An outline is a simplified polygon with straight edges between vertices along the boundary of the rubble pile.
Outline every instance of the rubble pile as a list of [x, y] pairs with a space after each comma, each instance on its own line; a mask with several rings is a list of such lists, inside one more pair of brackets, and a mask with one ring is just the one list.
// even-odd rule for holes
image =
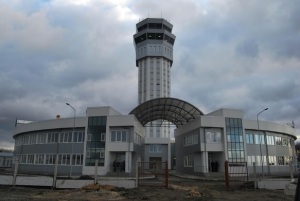
[[201, 193], [198, 191], [194, 189], [193, 189], [188, 192], [188, 196], [193, 197], [198, 197], [203, 196], [202, 193]]
[[111, 191], [115, 189], [115, 187], [110, 185], [105, 185], [95, 184], [92, 184], [82, 187], [83, 190], [91, 190], [89, 191], [93, 190], [95, 191], [100, 190], [104, 190]]

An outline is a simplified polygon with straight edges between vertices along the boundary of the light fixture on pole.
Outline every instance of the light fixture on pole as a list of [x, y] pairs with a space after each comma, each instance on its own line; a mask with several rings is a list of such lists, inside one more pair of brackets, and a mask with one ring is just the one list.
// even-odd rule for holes
[[257, 114], [257, 121], [258, 129], [260, 140], [260, 149], [261, 161], [262, 175], [263, 177], [264, 175], [263, 162], [262, 147], [262, 139], [263, 135], [261, 135], [259, 124], [259, 118], [258, 118], [261, 113], [269, 109], [267, 108], [266, 108]]
[[74, 107], [68, 103], [65, 104], [69, 106], [74, 110], [73, 126], [72, 136], [71, 141], [71, 151], [70, 166], [70, 171], [69, 175], [71, 178], [72, 174], [72, 170], [73, 156], [73, 145], [74, 139], [73, 139], [74, 137], [75, 125], [76, 111]]

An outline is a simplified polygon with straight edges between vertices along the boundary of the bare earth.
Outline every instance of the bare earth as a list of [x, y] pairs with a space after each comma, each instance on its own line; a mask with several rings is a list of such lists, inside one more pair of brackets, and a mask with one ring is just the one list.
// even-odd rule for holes
[[171, 177], [169, 181], [169, 189], [161, 188], [146, 187], [135, 189], [116, 188], [111, 186], [92, 185], [85, 188], [73, 190], [57, 190], [46, 188], [18, 187], [4, 186], [0, 186], [0, 200], [6, 201], [19, 200], [28, 200], [32, 201], [43, 200], [50, 201], [88, 200], [86, 201], [102, 200], [106, 201], [113, 200], [125, 201], [130, 200], [169, 201], [170, 200], [174, 201], [179, 200], [218, 201], [269, 201], [290, 201], [294, 200], [293, 196], [286, 196], [282, 190], [261, 190], [253, 189], [253, 185], [249, 184], [241, 188], [229, 191], [229, 192], [226, 191], [224, 181], [214, 181], [179, 179], [181, 178]]

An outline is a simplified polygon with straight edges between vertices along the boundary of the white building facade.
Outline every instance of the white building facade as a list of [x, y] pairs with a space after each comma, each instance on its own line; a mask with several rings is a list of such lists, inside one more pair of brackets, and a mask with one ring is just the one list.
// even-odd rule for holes
[[96, 162], [98, 166], [98, 175], [104, 175], [111, 172], [123, 172], [128, 173], [135, 172], [135, 168], [136, 160], [142, 160], [143, 155], [144, 129], [133, 115], [122, 115], [111, 107], [96, 107], [94, 108], [87, 108], [86, 117], [76, 117], [74, 126], [74, 118], [56, 119], [45, 121], [27, 123], [16, 127], [13, 134], [15, 141], [15, 146], [14, 157], [19, 163], [19, 171], [22, 173], [45, 174], [53, 174], [56, 160], [58, 165], [58, 175], [72, 176], [89, 175], [94, 175]]
[[218, 162], [218, 172], [225, 172], [224, 165], [226, 160], [233, 163], [247, 162], [248, 170], [249, 175], [253, 173], [253, 165], [255, 161], [256, 172], [259, 174], [270, 175], [285, 173], [289, 172], [291, 163], [295, 171], [296, 158], [294, 142], [297, 134], [295, 129], [289, 125], [275, 123], [262, 121], [243, 119], [243, 111], [232, 109], [221, 109], [206, 115], [203, 115], [199, 118], [175, 130], [176, 152], [176, 170], [180, 172], [198, 175], [208, 175], [213, 172], [211, 164]]

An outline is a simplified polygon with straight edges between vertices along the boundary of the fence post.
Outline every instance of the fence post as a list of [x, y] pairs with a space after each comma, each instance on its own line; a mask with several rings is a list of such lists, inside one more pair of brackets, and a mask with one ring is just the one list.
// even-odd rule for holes
[[56, 185], [57, 174], [58, 168], [58, 154], [57, 154], [55, 159], [54, 174], [53, 179], [53, 183], [52, 187], [54, 187], [55, 189]]
[[138, 185], [138, 179], [139, 173], [138, 175], [139, 167], [139, 162], [140, 161], [136, 160], [136, 175], [135, 173], [136, 181], [136, 185], [135, 185], [137, 189]]
[[294, 182], [293, 169], [292, 163], [290, 163], [289, 166], [290, 173], [291, 181], [292, 182]]
[[256, 190], [257, 188], [257, 181], [256, 168], [256, 164], [257, 163], [253, 162], [253, 168], [254, 182], [254, 186]]
[[95, 173], [94, 180], [94, 184], [97, 184], [97, 174], [98, 164], [98, 160], [95, 160]]
[[15, 186], [16, 182], [17, 172], [18, 174], [19, 159], [17, 159], [15, 163], [14, 173], [13, 178], [13, 186]]
[[229, 175], [228, 166], [228, 162], [226, 159], [225, 164], [225, 177], [226, 189], [228, 192], [230, 188], [229, 179]]
[[166, 173], [165, 171], [166, 176], [165, 174], [166, 178], [166, 189], [168, 189], [168, 161], [166, 160], [165, 164], [166, 162], [166, 167], [165, 165], [166, 169]]

